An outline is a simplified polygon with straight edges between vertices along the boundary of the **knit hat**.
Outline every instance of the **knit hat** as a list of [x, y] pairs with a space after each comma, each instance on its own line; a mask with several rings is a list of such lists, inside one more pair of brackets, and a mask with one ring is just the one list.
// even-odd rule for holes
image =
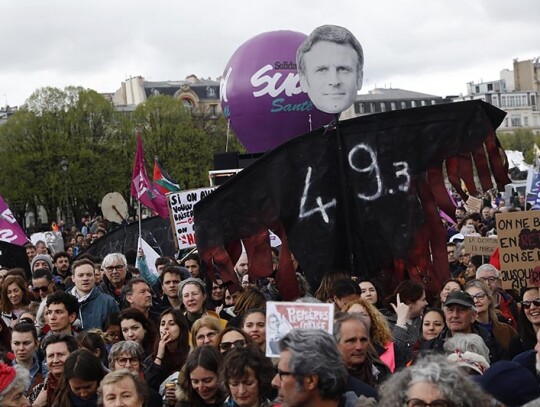
[[184, 280], [180, 282], [178, 293], [179, 297], [181, 297], [184, 286], [191, 283], [191, 284], [195, 284], [200, 286], [203, 294], [206, 294], [206, 286], [204, 282], [200, 279], [191, 277]]
[[52, 260], [50, 256], [45, 254], [39, 254], [34, 257], [31, 263], [31, 267], [32, 273], [34, 270], [34, 265], [38, 260], [42, 260], [47, 262], [48, 265], [51, 272], [53, 271], [53, 265]]
[[484, 391], [490, 394], [499, 401], [509, 407], [520, 406], [530, 401], [540, 397], [540, 387], [536, 378], [528, 369], [515, 362], [505, 361], [500, 361], [495, 363], [481, 376], [474, 377], [474, 380], [482, 387]]
[[15, 378], [16, 374], [16, 370], [12, 367], [2, 363], [0, 363], [0, 393], [4, 391], [13, 381]]

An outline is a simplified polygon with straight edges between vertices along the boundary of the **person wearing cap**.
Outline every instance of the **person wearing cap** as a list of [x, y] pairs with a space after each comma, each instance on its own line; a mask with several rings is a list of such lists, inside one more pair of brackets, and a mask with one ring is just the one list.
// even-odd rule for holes
[[466, 334], [474, 333], [480, 336], [484, 341], [489, 350], [490, 364], [503, 359], [507, 359], [507, 354], [505, 350], [502, 346], [489, 331], [482, 327], [475, 321], [477, 314], [473, 297], [469, 293], [462, 291], [454, 291], [449, 294], [443, 306], [447, 327], [442, 330], [438, 337], [425, 342], [421, 345], [421, 350], [432, 350], [444, 352], [444, 345], [445, 341], [457, 333]]
[[52, 274], [53, 268], [53, 263], [51, 257], [47, 254], [38, 254], [32, 259], [31, 263], [31, 267], [32, 275], [35, 270], [42, 268], [44, 268], [48, 269]]
[[184, 314], [188, 322], [190, 330], [193, 324], [193, 323], [204, 315], [209, 315], [221, 320], [220, 322], [224, 328], [227, 322], [220, 319], [219, 315], [213, 311], [207, 310], [205, 309], [206, 295], [205, 284], [201, 279], [195, 278], [188, 278], [180, 283], [178, 294], [186, 311]]
[[12, 367], [2, 363], [0, 363], [0, 405], [3, 407], [30, 407], [31, 405], [24, 393], [29, 381], [29, 375], [28, 370], [20, 366], [16, 366]]

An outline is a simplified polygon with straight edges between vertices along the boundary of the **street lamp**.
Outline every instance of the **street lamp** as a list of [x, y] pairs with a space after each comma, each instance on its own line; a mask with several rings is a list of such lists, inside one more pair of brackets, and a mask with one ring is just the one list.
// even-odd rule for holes
[[67, 209], [66, 218], [66, 227], [70, 217], [70, 207], [68, 191], [67, 184], [67, 169], [68, 171], [69, 162], [65, 156], [61, 160], [60, 164], [62, 171], [64, 175], [65, 197], [66, 197], [66, 211]]

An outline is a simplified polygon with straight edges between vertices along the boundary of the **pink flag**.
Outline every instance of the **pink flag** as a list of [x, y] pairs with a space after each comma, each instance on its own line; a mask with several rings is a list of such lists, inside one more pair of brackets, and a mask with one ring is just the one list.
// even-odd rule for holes
[[131, 191], [131, 195], [139, 200], [144, 205], [155, 212], [160, 216], [164, 218], [168, 218], [169, 214], [166, 197], [158, 191], [148, 177], [146, 171], [144, 159], [144, 153], [141, 135], [137, 134], [137, 148], [135, 157], [135, 161], [132, 178]]
[[17, 222], [11, 211], [1, 196], [0, 197], [0, 240], [3, 241], [21, 246], [25, 245], [29, 241], [24, 232]]

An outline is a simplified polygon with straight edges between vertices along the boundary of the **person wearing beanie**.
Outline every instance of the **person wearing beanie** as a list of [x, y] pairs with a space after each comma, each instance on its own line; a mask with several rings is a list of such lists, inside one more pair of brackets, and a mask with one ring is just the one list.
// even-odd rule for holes
[[49, 270], [52, 274], [53, 269], [53, 265], [51, 257], [47, 254], [37, 254], [33, 259], [31, 263], [31, 267], [32, 275], [35, 270], [36, 270], [40, 268], [45, 268]]
[[534, 374], [520, 364], [506, 360], [493, 363], [490, 368], [485, 371], [484, 375], [473, 378], [483, 389], [486, 393], [490, 394], [499, 401], [508, 407], [521, 406], [526, 403], [540, 397], [540, 388], [537, 380]]
[[182, 301], [183, 305], [186, 310], [185, 315], [188, 322], [190, 330], [193, 324], [193, 323], [204, 315], [209, 315], [218, 318], [224, 328], [226, 324], [226, 321], [220, 319], [219, 315], [213, 311], [207, 311], [205, 307], [206, 295], [205, 284], [200, 278], [189, 278], [180, 282], [178, 293], [179, 297]]
[[29, 375], [28, 370], [20, 366], [16, 366], [12, 367], [2, 363], [0, 363], [0, 405], [4, 407], [30, 407], [31, 405], [24, 393], [24, 391], [27, 386], [29, 379]]

